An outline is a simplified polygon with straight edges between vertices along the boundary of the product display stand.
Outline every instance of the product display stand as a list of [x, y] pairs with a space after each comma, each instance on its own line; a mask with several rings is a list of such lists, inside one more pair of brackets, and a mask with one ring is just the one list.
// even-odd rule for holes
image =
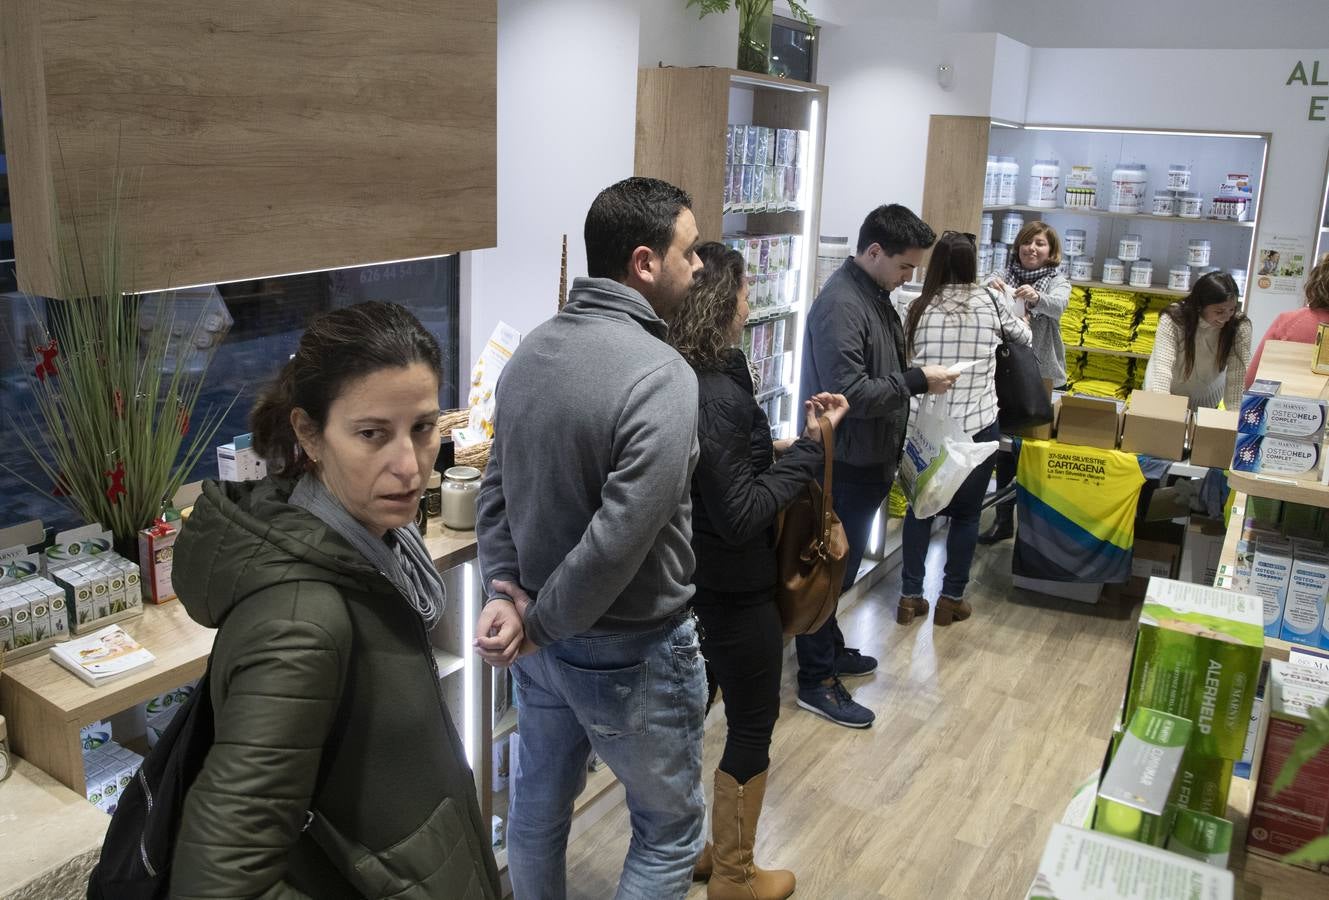
[[[775, 438], [790, 437], [796, 430], [797, 391], [806, 311], [812, 300], [818, 239], [828, 88], [767, 75], [720, 68], [660, 68], [641, 69], [638, 74], [635, 174], [663, 179], [686, 190], [693, 197], [693, 211], [703, 240], [759, 241], [763, 235], [788, 238], [791, 258], [778, 264], [777, 285], [792, 279], [785, 290], [774, 290], [763, 303], [761, 286], [767, 278], [765, 256], [747, 254], [752, 312], [743, 342], [750, 360], [762, 370], [763, 381], [757, 398], [767, 412]], [[750, 208], [730, 190], [735, 165], [729, 160], [730, 125], [803, 133], [796, 156], [800, 177], [797, 201], [766, 211], [730, 212], [734, 208]], [[781, 161], [773, 148], [770, 159]]]

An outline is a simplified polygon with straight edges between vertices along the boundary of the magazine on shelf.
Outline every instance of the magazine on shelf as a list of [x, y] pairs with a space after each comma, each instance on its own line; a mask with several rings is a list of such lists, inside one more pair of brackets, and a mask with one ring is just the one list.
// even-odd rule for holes
[[112, 625], [85, 636], [56, 644], [49, 649], [51, 658], [90, 685], [97, 687], [116, 680], [152, 663], [156, 658], [118, 625]]

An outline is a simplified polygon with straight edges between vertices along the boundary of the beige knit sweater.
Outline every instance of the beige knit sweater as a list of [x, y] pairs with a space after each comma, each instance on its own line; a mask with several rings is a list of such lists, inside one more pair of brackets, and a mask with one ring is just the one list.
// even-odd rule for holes
[[1240, 403], [1251, 353], [1252, 327], [1248, 319], [1239, 325], [1225, 368], [1220, 370], [1217, 363], [1218, 339], [1221, 329], [1200, 321], [1196, 333], [1193, 371], [1189, 377], [1185, 376], [1184, 334], [1171, 317], [1165, 315], [1160, 317], [1154, 349], [1148, 364], [1144, 385], [1145, 390], [1189, 397], [1189, 407], [1217, 407], [1221, 400], [1227, 409], [1237, 409]]

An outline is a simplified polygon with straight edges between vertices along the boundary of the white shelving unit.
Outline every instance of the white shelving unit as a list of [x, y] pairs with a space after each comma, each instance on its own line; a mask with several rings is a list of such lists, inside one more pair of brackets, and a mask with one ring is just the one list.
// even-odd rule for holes
[[[1210, 265], [1226, 270], [1241, 269], [1252, 274], [1268, 148], [1268, 135], [1250, 133], [1196, 132], [1044, 125], [1009, 126], [994, 122], [990, 129], [988, 155], [1014, 157], [1020, 168], [1015, 205], [984, 207], [994, 218], [994, 237], [1000, 237], [1002, 220], [1007, 213], [1018, 213], [1027, 222], [1037, 219], [1049, 222], [1062, 236], [1069, 227], [1086, 231], [1086, 254], [1093, 257], [1095, 275], [1100, 276], [1105, 259], [1119, 258], [1118, 245], [1123, 234], [1140, 234], [1143, 244], [1142, 256], [1153, 261], [1153, 285], [1149, 293], [1182, 296], [1187, 292], [1167, 290], [1169, 268], [1187, 264], [1188, 243], [1192, 238], [1211, 241]], [[1059, 163], [1062, 181], [1057, 202], [1064, 203], [1066, 178], [1073, 165], [1093, 165], [1098, 181], [1095, 208], [1043, 208], [1027, 205], [1030, 172], [1035, 160], [1054, 159]], [[1150, 215], [1153, 192], [1167, 189], [1166, 177], [1170, 163], [1187, 163], [1191, 166], [1190, 191], [1203, 196], [1205, 219]], [[1111, 173], [1121, 163], [1142, 163], [1148, 168], [1145, 213], [1110, 213]], [[1247, 221], [1207, 218], [1219, 185], [1230, 172], [1250, 176], [1254, 198]], [[1140, 292], [1145, 289], [1091, 282], [1084, 286]], [[1192, 282], [1199, 272], [1192, 267]]]

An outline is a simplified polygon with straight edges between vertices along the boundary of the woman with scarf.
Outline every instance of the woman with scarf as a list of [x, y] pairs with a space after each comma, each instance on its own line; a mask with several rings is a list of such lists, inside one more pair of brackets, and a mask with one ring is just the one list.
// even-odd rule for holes
[[[1068, 305], [1071, 289], [1070, 281], [1058, 271], [1061, 260], [1061, 241], [1056, 231], [1044, 221], [1026, 223], [1018, 234], [1014, 253], [1005, 273], [992, 279], [989, 284], [993, 288], [1012, 295], [1028, 315], [1032, 334], [1032, 345], [1038, 360], [1041, 376], [1059, 390], [1066, 380], [1065, 350], [1060, 328], [1060, 320]], [[977, 538], [980, 544], [989, 545], [1011, 538], [1014, 534], [1014, 498], [995, 507], [996, 518], [992, 527]], [[1014, 480], [1016, 469], [1015, 456], [1008, 452], [998, 452], [996, 459], [996, 475], [998, 490], [1003, 489]]]
[[217, 630], [208, 684], [216, 739], [186, 799], [170, 875], [172, 897], [461, 898], [488, 900], [501, 896], [488, 825], [480, 817], [473, 775], [440, 689], [429, 633], [440, 620], [445, 599], [443, 582], [412, 520], [438, 452], [442, 360], [437, 342], [408, 310], [395, 304], [363, 303], [323, 314], [310, 323], [296, 351], [250, 413], [255, 446], [272, 473], [257, 483], [207, 483], [176, 544], [174, 578], [179, 597], [192, 619]]

